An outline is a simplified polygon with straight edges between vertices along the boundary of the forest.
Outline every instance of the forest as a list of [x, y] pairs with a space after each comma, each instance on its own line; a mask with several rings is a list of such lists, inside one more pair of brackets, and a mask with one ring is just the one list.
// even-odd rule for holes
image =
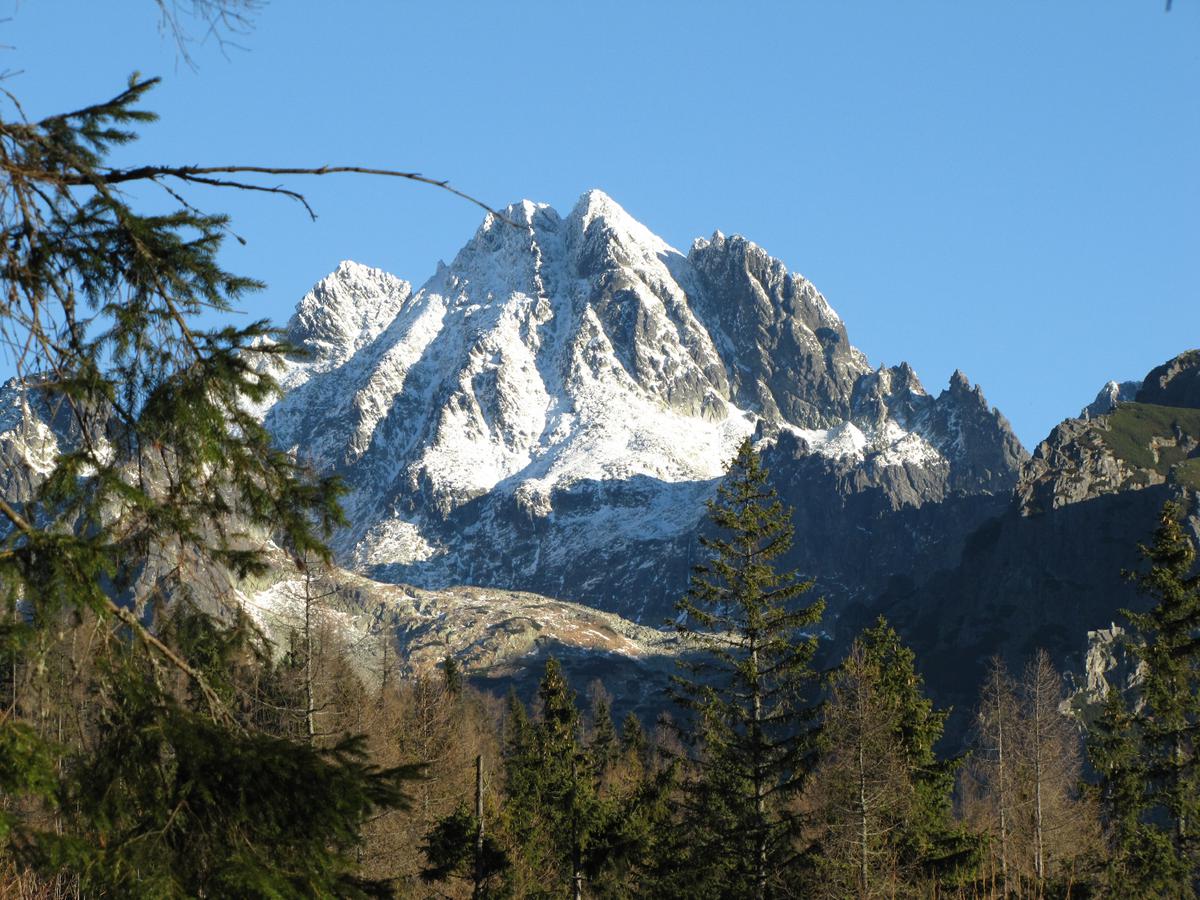
[[[220, 265], [229, 219], [199, 210], [181, 189], [293, 191], [242, 181], [238, 168], [113, 168], [107, 158], [154, 118], [143, 103], [156, 81], [135, 75], [112, 100], [31, 122], [16, 110], [0, 122], [1, 334], [18, 361], [19, 408], [44, 408], [72, 439], [25, 494], [11, 472], [0, 505], [0, 895], [23, 898], [166, 897], [1194, 897], [1200, 880], [1200, 577], [1180, 506], [1167, 503], [1134, 578], [1147, 609], [1124, 614], [1123, 649], [1137, 673], [1134, 686], [1082, 704], [1044, 651], [1011, 668], [992, 660], [964, 747], [942, 739], [947, 714], [925, 695], [920, 661], [883, 618], [862, 632], [834, 666], [817, 666], [824, 605], [805, 578], [778, 565], [793, 540], [790, 522], [749, 439], [742, 444], [709, 508], [702, 558], [673, 623], [687, 648], [656, 720], [615, 719], [605, 684], [571, 685], [551, 658], [532, 701], [480, 691], [451, 655], [435, 673], [401, 679], [395, 666], [364, 674], [314, 591], [284, 647], [270, 641], [234, 600], [237, 581], [268, 569], [276, 552], [307, 579], [331, 561], [329, 537], [345, 523], [341, 485], [276, 447], [250, 407], [274, 394], [273, 363], [291, 351], [270, 322], [209, 326], [261, 285]], [[167, 213], [136, 209], [129, 185], [161, 189], [174, 205]]]

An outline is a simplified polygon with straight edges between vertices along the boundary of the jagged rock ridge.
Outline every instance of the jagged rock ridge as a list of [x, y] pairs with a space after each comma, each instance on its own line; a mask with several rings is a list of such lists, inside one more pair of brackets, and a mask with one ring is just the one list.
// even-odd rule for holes
[[[929, 395], [908, 365], [873, 370], [848, 338], [845, 325], [814, 286], [745, 238], [720, 234], [695, 242], [686, 255], [668, 246], [601, 192], [591, 191], [565, 217], [546, 206], [524, 201], [485, 221], [471, 241], [418, 290], [379, 271], [346, 262], [302, 300], [287, 330], [310, 356], [290, 360], [281, 376], [288, 393], [263, 415], [282, 445], [347, 480], [350, 527], [337, 541], [340, 561], [372, 577], [438, 588], [463, 583], [539, 591], [657, 622], [682, 590], [706, 500], [740, 440], [753, 433], [773, 454], [781, 488], [816, 482], [834, 499], [865, 498], [874, 518], [976, 496], [986, 504], [1010, 490], [1025, 454], [1005, 420], [959, 372], [938, 396]], [[865, 580], [888, 577], [926, 545], [935, 526], [907, 521], [895, 538], [895, 557]], [[862, 559], [846, 557], [825, 573], [831, 583], [862, 589]], [[879, 524], [834, 509], [825, 518], [835, 533]], [[796, 561], [815, 562], [802, 548]]]
[[1124, 608], [1144, 609], [1147, 601], [1121, 573], [1141, 567], [1137, 547], [1150, 539], [1165, 500], [1180, 503], [1192, 538], [1200, 543], [1200, 399], [1190, 392], [1200, 365], [1200, 353], [1192, 350], [1152, 370], [1134, 399], [1122, 400], [1102, 415], [1063, 420], [1039, 446], [1023, 468], [1009, 507], [968, 534], [958, 563], [891, 586], [872, 602], [844, 617], [842, 638], [879, 613], [887, 615], [916, 650], [938, 700], [957, 709], [952, 731], [963, 732], [985, 661], [995, 653], [1018, 670], [1038, 647], [1050, 651], [1058, 665], [1072, 670], [1094, 687], [1098, 671], [1117, 659], [1095, 643]]

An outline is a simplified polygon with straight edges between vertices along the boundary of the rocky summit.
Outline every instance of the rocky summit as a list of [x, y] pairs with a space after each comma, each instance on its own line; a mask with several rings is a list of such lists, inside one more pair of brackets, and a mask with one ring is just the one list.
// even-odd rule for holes
[[851, 343], [844, 323], [813, 284], [741, 236], [712, 235], [681, 253], [656, 236], [602, 192], [590, 191], [565, 215], [528, 200], [487, 218], [458, 255], [415, 292], [407, 281], [355, 263], [345, 262], [302, 299], [288, 326], [288, 338], [307, 352], [288, 360], [280, 377], [287, 393], [262, 415], [280, 444], [347, 482], [349, 527], [336, 541], [341, 564], [374, 579], [435, 589], [464, 584], [547, 594], [658, 624], [685, 587], [706, 505], [741, 439], [754, 434], [782, 492], [798, 509], [795, 563], [817, 577], [834, 603], [869, 592], [923, 560], [953, 558], [958, 535], [1004, 503], [1027, 456], [1004, 419], [960, 371], [936, 396], [927, 392], [909, 365], [874, 369]]

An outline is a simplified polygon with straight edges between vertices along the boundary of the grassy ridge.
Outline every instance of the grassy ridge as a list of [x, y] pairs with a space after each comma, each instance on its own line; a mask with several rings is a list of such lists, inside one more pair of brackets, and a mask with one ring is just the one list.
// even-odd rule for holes
[[1200, 439], [1200, 409], [1183, 408], [1131, 402], [1122, 404], [1108, 417], [1108, 429], [1100, 432], [1105, 443], [1115, 456], [1139, 468], [1151, 469], [1166, 477], [1175, 469], [1174, 480], [1192, 487], [1200, 487], [1200, 458], [1188, 459], [1184, 450], [1174, 447], [1163, 447], [1159, 449], [1157, 462], [1151, 448], [1153, 438], [1174, 439], [1179, 432], [1194, 439]]
[[1200, 490], [1200, 458], [1194, 458], [1179, 464], [1173, 470], [1174, 481], [1191, 489]]

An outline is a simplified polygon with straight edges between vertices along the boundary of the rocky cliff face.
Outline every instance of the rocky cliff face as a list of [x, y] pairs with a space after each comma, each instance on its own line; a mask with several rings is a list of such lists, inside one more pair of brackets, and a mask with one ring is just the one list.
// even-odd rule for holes
[[1200, 350], [1190, 350], [1155, 368], [1145, 378], [1135, 397], [1138, 402], [1165, 406], [1189, 408], [1200, 408]]
[[[1121, 608], [1144, 608], [1146, 602], [1121, 573], [1141, 566], [1137, 547], [1151, 536], [1164, 501], [1171, 498], [1183, 504], [1193, 538], [1200, 540], [1200, 405], [1185, 406], [1200, 356], [1191, 351], [1154, 370], [1136, 396], [1093, 418], [1068, 419], [1055, 428], [1024, 466], [1010, 506], [967, 536], [960, 561], [940, 571], [929, 571], [912, 582], [896, 582], [871, 603], [845, 617], [844, 636], [878, 612], [889, 616], [916, 649], [939, 701], [956, 706], [956, 729], [963, 729], [987, 657], [999, 653], [1017, 670], [1039, 646], [1050, 651], [1060, 665], [1094, 681], [1104, 653], [1089, 645], [1087, 635], [1109, 627]], [[1152, 403], [1146, 400], [1179, 400], [1179, 405]]]
[[44, 395], [37, 391], [23, 390], [14, 379], [0, 387], [0, 495], [11, 503], [25, 503], [33, 500], [40, 481], [53, 470], [57, 455], [61, 452], [60, 439], [68, 428], [68, 423], [45, 403]]
[[593, 190], [567, 216], [526, 201], [488, 219], [455, 259], [414, 293], [405, 281], [346, 262], [302, 300], [287, 330], [311, 355], [290, 360], [281, 376], [288, 393], [263, 416], [282, 444], [347, 480], [350, 527], [337, 541], [341, 563], [376, 579], [435, 588], [474, 583], [565, 597], [650, 622], [660, 622], [684, 588], [705, 505], [740, 439], [753, 433], [770, 452], [777, 485], [799, 505], [811, 506], [814, 488], [825, 511], [798, 535], [795, 563], [824, 577], [835, 594], [861, 593], [910, 563], [934, 526], [888, 521], [895, 552], [882, 564], [868, 547], [831, 555], [823, 545], [876, 526], [876, 518], [951, 502], [962, 515], [974, 496], [977, 521], [1012, 487], [1025, 454], [1004, 419], [959, 372], [937, 397], [927, 393], [909, 366], [874, 370], [850, 341], [844, 324], [815, 287], [754, 244], [738, 236], [696, 241], [686, 255], [669, 247], [602, 193]]
[[1151, 371], [1133, 399], [1116, 402], [1106, 413], [1063, 421], [1037, 448], [1023, 470], [1016, 492], [1021, 513], [1030, 515], [1122, 491], [1164, 484], [1200, 489], [1200, 388], [1200, 352], [1190, 351]]

